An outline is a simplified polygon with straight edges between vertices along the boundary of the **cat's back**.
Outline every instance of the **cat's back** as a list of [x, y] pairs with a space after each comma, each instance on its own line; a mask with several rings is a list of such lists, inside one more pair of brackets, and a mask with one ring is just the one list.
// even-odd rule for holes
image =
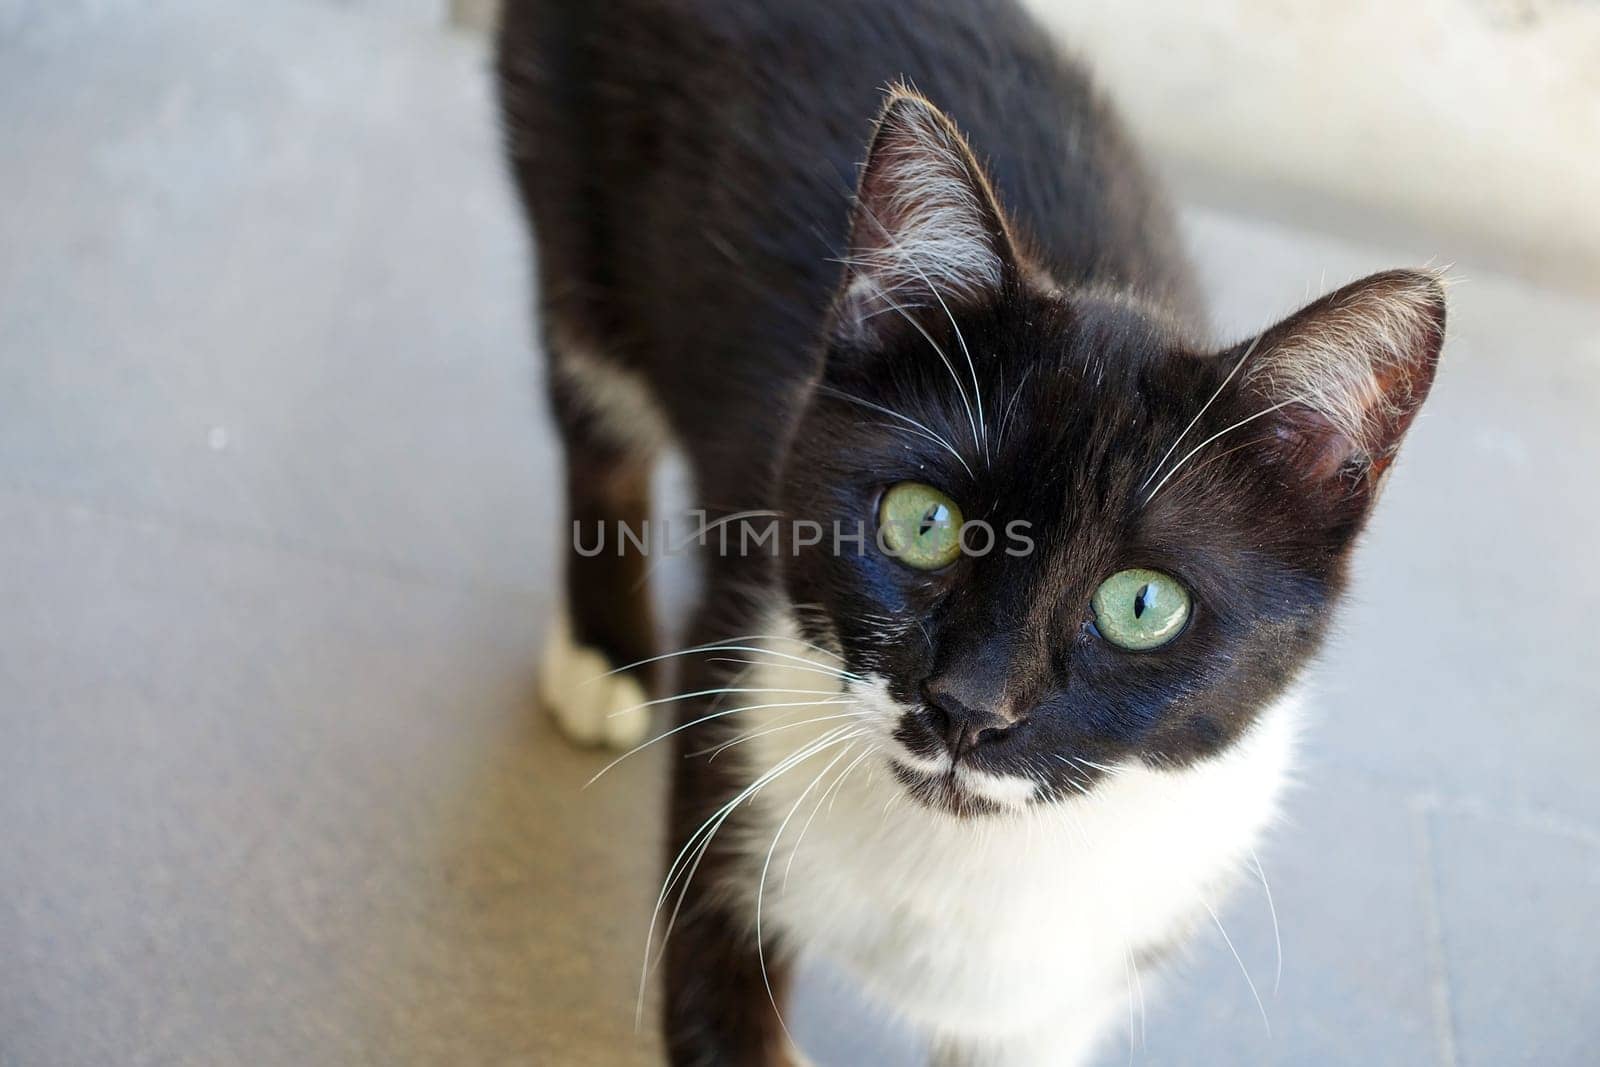
[[538, 235], [542, 272], [560, 272], [561, 286], [546, 286], [547, 310], [585, 323], [618, 357], [647, 373], [671, 409], [675, 395], [697, 412], [719, 399], [779, 392], [804, 373], [844, 255], [850, 198], [886, 85], [908, 81], [951, 116], [972, 141], [1025, 244], [1061, 284], [1126, 288], [1192, 317], [1196, 302], [1167, 208], [1121, 129], [1087, 80], [1015, 0], [812, 0], [795, 4], [745, 0], [508, 0], [499, 44], [502, 99], [513, 166]]

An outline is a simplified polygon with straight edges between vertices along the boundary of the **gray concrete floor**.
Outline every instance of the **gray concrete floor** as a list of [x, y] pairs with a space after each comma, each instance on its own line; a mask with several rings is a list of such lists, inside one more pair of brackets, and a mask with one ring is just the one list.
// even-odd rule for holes
[[[271, 5], [73, 0], [36, 18], [0, 19], [0, 766], [0, 1064], [650, 1063], [656, 1046], [633, 1029], [633, 993], [656, 872], [662, 762], [643, 757], [582, 792], [598, 761], [554, 740], [531, 703], [533, 659], [550, 607], [557, 531], [553, 444], [534, 386], [523, 243], [496, 156], [480, 41], [349, 5], [287, 0]], [[1264, 894], [1247, 887], [1222, 915], [1240, 960], [1210, 935], [1165, 979], [1106, 1064], [1588, 1064], [1600, 1057], [1600, 667], [1597, 663], [1600, 306], [1461, 265], [1443, 374], [1370, 534], [1350, 607], [1326, 663], [1300, 787], [1263, 858], [1282, 928], [1281, 981]], [[1389, 248], [1371, 235], [1324, 236], [1209, 206], [1185, 218], [1227, 332], [1257, 328], [1310, 293], [1372, 268], [1453, 257], [1450, 246]], [[875, 1028], [821, 967], [794, 1008], [798, 1031], [824, 1064], [917, 1061], [912, 1042]], [[1262, 991], [1264, 1023], [1242, 972]]]

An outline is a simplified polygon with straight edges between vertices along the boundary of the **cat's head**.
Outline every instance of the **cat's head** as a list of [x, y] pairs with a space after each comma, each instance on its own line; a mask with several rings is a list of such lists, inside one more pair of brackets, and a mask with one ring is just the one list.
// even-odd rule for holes
[[1201, 350], [1161, 311], [1119, 292], [1062, 291], [1031, 261], [957, 128], [923, 98], [896, 92], [884, 111], [860, 182], [849, 263], [832, 311], [820, 377], [795, 428], [780, 483], [786, 513], [844, 529], [866, 521], [867, 550], [825, 539], [784, 562], [787, 597], [807, 606], [814, 639], [837, 642], [891, 770], [922, 801], [964, 814], [1056, 800], [1089, 788], [1119, 762], [1183, 765], [1218, 754], [1237, 741], [1315, 652], [1343, 585], [1349, 552], [1433, 377], [1444, 330], [1444, 295], [1435, 275], [1401, 270], [1372, 276], [1322, 298], [1260, 335], [1219, 350]]

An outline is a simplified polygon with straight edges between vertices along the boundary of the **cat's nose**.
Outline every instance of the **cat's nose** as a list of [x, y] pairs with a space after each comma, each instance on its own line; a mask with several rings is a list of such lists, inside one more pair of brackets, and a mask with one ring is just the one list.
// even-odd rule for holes
[[954, 759], [959, 760], [980, 746], [999, 740], [1019, 724], [1019, 720], [998, 708], [975, 699], [969, 694], [957, 692], [954, 688], [935, 681], [923, 685], [923, 696], [932, 730], [940, 736]]

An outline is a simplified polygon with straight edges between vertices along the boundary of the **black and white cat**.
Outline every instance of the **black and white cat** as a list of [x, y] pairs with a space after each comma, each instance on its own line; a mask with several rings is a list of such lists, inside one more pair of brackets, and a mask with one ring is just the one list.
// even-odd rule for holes
[[[1213, 910], [1271, 818], [1292, 757], [1299, 673], [1318, 647], [1345, 580], [1349, 553], [1433, 377], [1444, 331], [1444, 293], [1432, 273], [1399, 270], [1355, 281], [1254, 338], [1212, 345], [1167, 209], [1120, 127], [1088, 83], [1012, 0], [511, 0], [500, 35], [499, 71], [511, 161], [535, 231], [551, 396], [566, 448], [569, 515], [579, 527], [644, 521], [653, 459], [669, 444], [688, 457], [697, 503], [724, 522], [752, 513], [779, 517], [776, 550], [702, 552], [704, 594], [685, 654], [661, 655], [647, 604], [648, 558], [633, 545], [566, 560], [568, 614], [547, 652], [546, 700], [572, 737], [627, 746], [643, 738], [657, 669], [679, 665], [668, 883], [663, 891], [665, 1036], [675, 1064], [776, 1064], [797, 1057], [779, 1020], [785, 973], [797, 953], [820, 953], [851, 972], [875, 1003], [925, 1029], [941, 1064], [1068, 1065], [1084, 1061], [1146, 967]], [[983, 552], [979, 526], [1021, 535]]]

